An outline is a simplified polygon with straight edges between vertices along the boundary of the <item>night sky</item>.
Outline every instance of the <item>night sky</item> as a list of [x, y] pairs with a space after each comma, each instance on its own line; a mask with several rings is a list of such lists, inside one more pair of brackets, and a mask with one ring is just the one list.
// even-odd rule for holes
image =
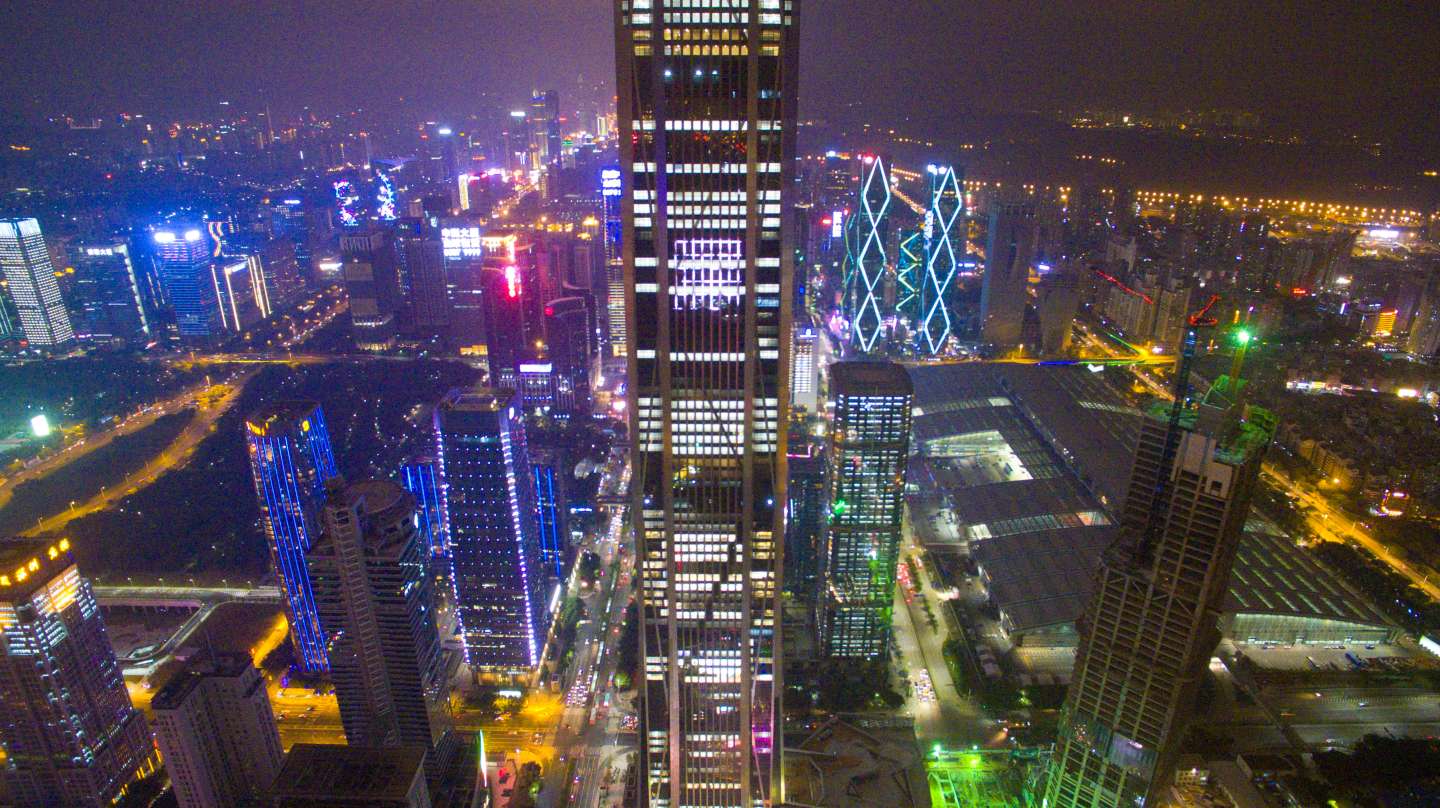
[[[1250, 2], [1124, 2], [1100, 0], [883, 0], [807, 0], [803, 6], [803, 114], [893, 123], [929, 94], [941, 110], [1015, 111], [1093, 105], [1147, 109], [1223, 106], [1256, 109], [1275, 122], [1396, 135], [1440, 134], [1440, 15], [1432, 3]], [[612, 68], [611, 0], [71, 0], [12, 4], [0, 42], [0, 91], [7, 102], [96, 113], [125, 109], [201, 112], [222, 97], [243, 105], [263, 86], [282, 110], [310, 103], [324, 110], [406, 96], [438, 109], [466, 111], [468, 93], [487, 90], [517, 97], [531, 86], [575, 87], [577, 75], [610, 81]]]

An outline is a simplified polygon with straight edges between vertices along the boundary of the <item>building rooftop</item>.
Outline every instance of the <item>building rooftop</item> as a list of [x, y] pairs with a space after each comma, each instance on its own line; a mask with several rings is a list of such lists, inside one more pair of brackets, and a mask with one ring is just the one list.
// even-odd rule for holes
[[251, 660], [247, 655], [236, 653], [221, 653], [194, 659], [165, 683], [152, 699], [152, 709], [159, 710], [174, 709], [181, 705], [204, 680], [211, 677], [232, 678], [238, 677], [251, 667]]
[[403, 804], [417, 777], [423, 777], [421, 769], [427, 751], [419, 747], [398, 747], [382, 748], [299, 743], [293, 746], [287, 755], [274, 787], [277, 799], [293, 804], [302, 799], [333, 800], [340, 798], [363, 798], [374, 802], [393, 801]]
[[446, 410], [492, 412], [499, 411], [516, 400], [516, 391], [506, 388], [487, 388], [481, 387], [468, 390], [454, 390], [442, 402], [441, 407]]
[[0, 599], [16, 602], [26, 598], [37, 589], [52, 580], [56, 574], [75, 563], [70, 551], [70, 542], [67, 538], [55, 541], [21, 538], [0, 541]]
[[297, 427], [303, 430], [308, 430], [307, 421], [320, 406], [317, 401], [297, 400], [271, 402], [264, 405], [247, 418], [247, 423], [255, 434], [264, 436], [282, 434], [291, 431]]
[[[394, 482], [377, 480], [366, 480], [348, 483], [340, 476], [327, 482], [327, 507], [337, 506], [349, 509], [360, 503], [365, 519], [362, 540], [366, 554], [384, 556], [403, 551], [404, 546], [410, 539], [410, 533], [385, 529], [401, 523], [412, 525], [416, 504], [413, 495]], [[323, 531], [312, 552], [319, 554], [328, 553], [332, 538], [327, 531]]]
[[913, 390], [911, 379], [903, 366], [887, 361], [865, 360], [848, 360], [832, 364], [829, 371], [832, 389], [836, 394], [885, 396], [910, 395]]

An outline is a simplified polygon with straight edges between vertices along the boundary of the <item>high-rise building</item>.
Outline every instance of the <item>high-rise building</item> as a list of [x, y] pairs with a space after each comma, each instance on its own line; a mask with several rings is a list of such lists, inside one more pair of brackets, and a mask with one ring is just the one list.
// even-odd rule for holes
[[537, 665], [550, 620], [535, 512], [535, 498], [521, 405], [517, 392], [500, 388], [451, 392], [436, 409], [435, 422], [457, 605], [467, 661], [474, 669], [524, 674]]
[[234, 805], [268, 805], [269, 789], [282, 765], [283, 753], [264, 678], [246, 655], [221, 653], [193, 659], [158, 691], [152, 700], [156, 736], [179, 808], [229, 808]]
[[338, 474], [321, 405], [312, 401], [287, 401], [267, 405], [246, 420], [247, 442], [252, 472], [274, 568], [279, 579], [296, 659], [304, 670], [313, 672], [327, 670], [326, 649], [304, 556], [319, 534], [325, 483]]
[[1037, 292], [1037, 310], [1041, 333], [1040, 352], [1042, 356], [1062, 356], [1069, 348], [1073, 338], [1074, 322], [1078, 309], [1080, 297], [1080, 282], [1078, 269], [1066, 266], [1057, 266], [1041, 279]]
[[818, 577], [829, 506], [826, 494], [828, 479], [827, 457], [821, 444], [810, 443], [798, 447], [792, 445], [788, 460], [789, 476], [786, 533], [784, 586], [786, 591], [814, 607], [818, 589]]
[[569, 519], [565, 470], [567, 454], [562, 446], [541, 446], [532, 441], [529, 447], [536, 493], [536, 516], [540, 542], [541, 558], [547, 574], [552, 575], [558, 580], [564, 580], [569, 532]]
[[1422, 357], [1434, 357], [1440, 354], [1440, 269], [1432, 269], [1430, 273], [1411, 322], [1406, 348], [1411, 354]]
[[533, 171], [544, 171], [560, 161], [562, 145], [560, 125], [559, 95], [555, 90], [533, 92], [526, 119], [529, 129], [529, 168]]
[[449, 557], [449, 548], [447, 529], [444, 519], [445, 515], [443, 483], [439, 471], [439, 464], [432, 456], [415, 456], [404, 462], [400, 469], [400, 483], [416, 500], [418, 524], [423, 542], [433, 558]]
[[1121, 534], [1104, 556], [1089, 605], [1079, 625], [1080, 642], [1050, 770], [1046, 799], [1050, 808], [1102, 808], [1158, 804], [1167, 788], [1206, 668], [1220, 637], [1218, 622], [1236, 552], [1265, 453], [1274, 435], [1275, 421], [1270, 412], [1234, 404], [1231, 377], [1222, 375], [1198, 406], [1186, 406], [1172, 432], [1170, 404], [1155, 405], [1142, 425], [1128, 493], [1121, 514]]
[[423, 220], [401, 220], [396, 229], [397, 255], [407, 282], [403, 285], [407, 293], [408, 326], [422, 335], [445, 335], [450, 324], [450, 304], [446, 266], [452, 255], [455, 261], [478, 260], [482, 252], [480, 244], [480, 227], [464, 223], [445, 224], [437, 231]]
[[37, 219], [0, 219], [0, 267], [15, 305], [21, 330], [30, 346], [44, 350], [64, 349], [73, 343], [75, 334], [56, 279], [54, 267]]
[[1021, 344], [1024, 319], [1027, 305], [1028, 283], [1037, 234], [1034, 204], [1006, 201], [993, 201], [990, 213], [980, 311], [982, 342], [1003, 350], [1017, 347]]
[[486, 254], [479, 278], [485, 352], [492, 385], [519, 389], [519, 365], [535, 358], [536, 352], [544, 350], [544, 330], [541, 282], [535, 242], [515, 234], [487, 235], [484, 240]]
[[778, 606], [786, 478], [785, 453], [794, 250], [786, 196], [794, 191], [798, 52], [793, 5], [759, 0], [656, 0], [644, 7], [622, 0], [616, 7], [620, 160], [627, 174], [622, 244], [629, 327], [628, 391], [634, 466], [633, 511], [639, 531], [641, 622], [645, 677], [641, 693], [641, 797], [649, 806], [759, 806], [778, 801], [780, 650]]
[[591, 404], [590, 380], [595, 349], [594, 343], [595, 323], [593, 298], [577, 295], [553, 300], [544, 307], [546, 354], [554, 366], [557, 409], [567, 415], [573, 411], [588, 414]]
[[966, 252], [966, 210], [963, 181], [958, 170], [951, 166], [929, 165], [927, 171], [930, 181], [930, 199], [923, 228], [925, 264], [920, 292], [920, 312], [917, 330], [917, 347], [922, 354], [932, 356], [942, 354], [958, 326], [959, 278], [962, 260]]
[[791, 406], [813, 413], [818, 413], [818, 370], [816, 366], [817, 344], [820, 338], [819, 330], [809, 322], [809, 316], [796, 316], [792, 331], [792, 345], [790, 383]]
[[366, 480], [347, 485], [341, 477], [328, 482], [323, 534], [306, 555], [328, 651], [330, 667], [347, 742], [355, 746], [419, 746], [430, 750], [441, 746], [451, 728], [446, 671], [436, 621], [436, 603], [429, 553], [417, 530], [415, 499], [396, 483]]
[[871, 353], [883, 346], [882, 339], [887, 314], [885, 282], [892, 263], [889, 238], [890, 210], [893, 198], [887, 161], [882, 157], [868, 154], [862, 157], [861, 178], [856, 201], [857, 210], [852, 219], [854, 235], [850, 245], [852, 250], [847, 257], [849, 284], [845, 293], [852, 344], [859, 353]]
[[397, 333], [396, 317], [401, 299], [394, 242], [385, 230], [369, 229], [343, 233], [339, 239], [343, 262], [342, 272], [349, 301], [353, 338], [358, 349], [368, 351], [382, 351], [394, 347]]
[[831, 365], [830, 386], [834, 412], [829, 451], [830, 512], [822, 563], [822, 596], [818, 626], [823, 652], [832, 657], [882, 657], [889, 649], [896, 571], [899, 554], [914, 386], [903, 367], [889, 362], [853, 361]]
[[896, 267], [896, 297], [895, 308], [898, 320], [914, 333], [921, 323], [922, 315], [921, 293], [926, 276], [926, 245], [924, 229], [901, 230], [897, 242]]
[[89, 582], [80, 575], [66, 539], [53, 544], [18, 539], [0, 544], [0, 621], [4, 653], [0, 655], [0, 736], [6, 756], [4, 771], [10, 798], [16, 805], [102, 808], [117, 802], [129, 784], [154, 766], [150, 734], [143, 715], [133, 707]]
[[363, 747], [351, 745], [302, 744], [295, 744], [287, 755], [275, 785], [274, 808], [432, 808], [425, 770], [427, 751], [424, 747]]
[[173, 314], [177, 334], [182, 341], [204, 343], [221, 333], [220, 298], [217, 276], [212, 266], [213, 256], [210, 239], [199, 226], [155, 229], [153, 236], [157, 272], [167, 302]]
[[93, 344], [104, 344], [133, 348], [145, 347], [153, 338], [150, 314], [147, 310], [141, 290], [141, 281], [131, 257], [127, 242], [121, 239], [81, 243], [73, 251], [72, 262], [76, 270], [76, 294], [85, 312], [79, 329], [81, 338]]

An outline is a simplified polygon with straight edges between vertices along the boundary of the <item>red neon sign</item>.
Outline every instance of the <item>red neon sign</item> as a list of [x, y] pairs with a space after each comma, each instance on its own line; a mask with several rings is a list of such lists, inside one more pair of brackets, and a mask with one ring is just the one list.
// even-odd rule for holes
[[516, 266], [510, 265], [505, 268], [505, 278], [507, 286], [507, 294], [510, 299], [516, 299], [520, 296], [521, 285]]

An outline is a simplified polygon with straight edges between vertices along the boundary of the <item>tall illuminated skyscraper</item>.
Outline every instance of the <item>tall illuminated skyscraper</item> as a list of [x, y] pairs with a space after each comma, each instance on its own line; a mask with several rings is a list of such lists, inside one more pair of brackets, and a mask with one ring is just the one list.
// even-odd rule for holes
[[154, 765], [149, 729], [142, 714], [133, 707], [90, 584], [80, 575], [66, 539], [52, 544], [17, 539], [0, 544], [0, 718], [0, 736], [6, 756], [4, 774], [13, 804], [28, 806], [72, 806], [94, 808], [113, 805], [129, 784]]
[[74, 342], [75, 335], [56, 279], [53, 265], [38, 221], [32, 218], [22, 219], [0, 219], [0, 269], [6, 281], [16, 308], [21, 329], [25, 338], [32, 347], [49, 350], [69, 347]]
[[1218, 624], [1236, 552], [1265, 453], [1274, 435], [1275, 417], [1265, 410], [1231, 403], [1231, 377], [1221, 376], [1204, 400], [1183, 410], [1176, 433], [1169, 433], [1170, 404], [1156, 405], [1142, 425], [1128, 494], [1121, 515], [1121, 535], [1104, 556], [1088, 608], [1079, 625], [1080, 642], [1049, 775], [1046, 802], [1052, 808], [1117, 808], [1159, 804], [1166, 791], [1209, 659], [1220, 638]]
[[958, 277], [962, 258], [966, 250], [966, 222], [963, 183], [955, 167], [930, 165], [926, 168], [930, 179], [930, 200], [923, 229], [925, 264], [920, 292], [920, 318], [917, 330], [917, 346], [921, 354], [933, 356], [942, 353], [957, 327]]
[[537, 666], [550, 619], [535, 508], [535, 498], [520, 397], [508, 388], [451, 392], [436, 409], [435, 422], [442, 479], [458, 613], [467, 661], [473, 669], [521, 675]]
[[848, 285], [845, 291], [852, 344], [859, 353], [872, 353], [880, 347], [887, 314], [885, 280], [891, 264], [889, 233], [890, 210], [893, 199], [890, 183], [890, 174], [884, 158], [866, 154], [861, 159], [861, 175], [857, 199], [857, 209], [852, 220], [854, 232], [849, 262]]
[[422, 538], [432, 557], [449, 557], [448, 531], [444, 519], [444, 503], [443, 486], [438, 463], [433, 457], [417, 456], [407, 460], [400, 468], [400, 483], [416, 500], [418, 524]]
[[122, 238], [81, 244], [75, 247], [71, 258], [76, 270], [76, 294], [83, 307], [82, 338], [94, 344], [109, 344], [135, 348], [143, 347], [153, 338], [150, 315], [146, 308], [141, 290], [141, 282], [131, 257], [128, 244]]
[[765, 806], [778, 802], [779, 590], [786, 480], [785, 443], [794, 246], [785, 195], [793, 190], [798, 46], [793, 2], [762, 0], [620, 0], [616, 6], [621, 161], [628, 172], [623, 241], [629, 324], [629, 388], [634, 470], [633, 512], [639, 535], [644, 686], [641, 690], [642, 798], [648, 806]]
[[314, 672], [327, 670], [326, 650], [305, 558], [320, 529], [325, 482], [338, 475], [321, 406], [313, 401], [288, 401], [265, 406], [246, 420], [247, 442], [253, 478], [275, 570], [279, 578], [296, 658], [303, 670]]
[[902, 230], [897, 241], [895, 311], [900, 321], [913, 333], [921, 321], [921, 293], [926, 270], [925, 233], [923, 229]]
[[830, 438], [829, 484], [830, 512], [822, 563], [821, 603], [818, 623], [821, 645], [827, 656], [881, 658], [888, 652], [902, 520], [914, 388], [903, 366], [889, 362], [853, 361], [832, 364], [830, 372], [834, 417]]
[[1021, 344], [1024, 317], [1026, 312], [1030, 267], [1034, 254], [1038, 230], [1034, 205], [1027, 202], [1008, 202], [996, 200], [990, 213], [980, 313], [982, 342], [1003, 349], [1015, 348]]
[[223, 327], [220, 311], [220, 291], [217, 274], [214, 270], [212, 247], [209, 237], [198, 227], [158, 228], [153, 234], [157, 272], [167, 301], [173, 313], [177, 333], [182, 341], [202, 343], [221, 333]]

